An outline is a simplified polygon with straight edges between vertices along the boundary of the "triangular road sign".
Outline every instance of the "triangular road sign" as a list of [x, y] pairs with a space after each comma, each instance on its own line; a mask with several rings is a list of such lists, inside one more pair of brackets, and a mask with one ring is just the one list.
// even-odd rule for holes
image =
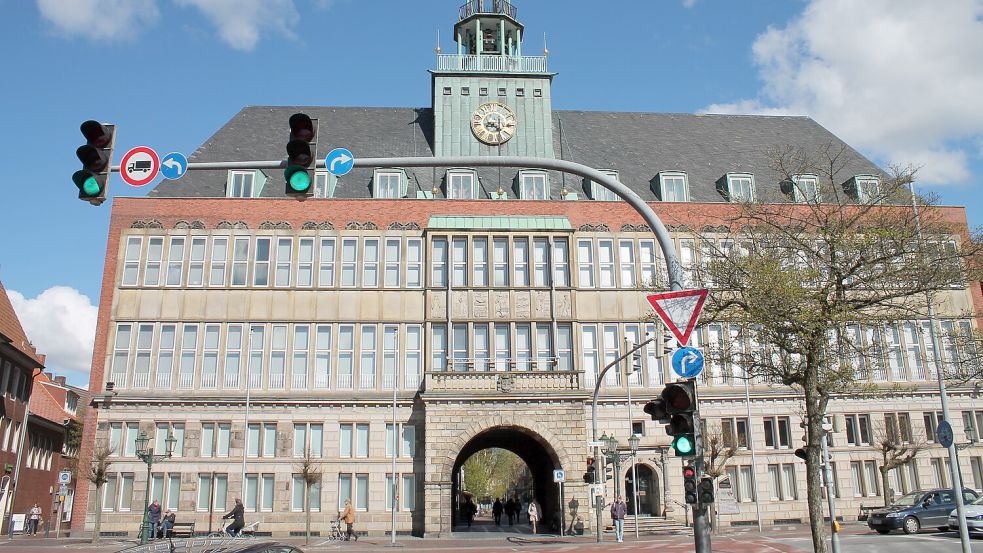
[[697, 289], [662, 293], [646, 296], [647, 299], [667, 327], [676, 337], [682, 346], [686, 346], [691, 335], [697, 324], [708, 293], [708, 289]]

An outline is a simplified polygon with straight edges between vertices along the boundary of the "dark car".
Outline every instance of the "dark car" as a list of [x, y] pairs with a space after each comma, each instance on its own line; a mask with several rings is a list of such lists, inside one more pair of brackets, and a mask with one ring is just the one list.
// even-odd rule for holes
[[[908, 534], [914, 534], [923, 528], [937, 528], [941, 531], [948, 531], [948, 520], [949, 514], [955, 506], [955, 500], [952, 489], [939, 488], [912, 492], [902, 497], [887, 507], [872, 511], [868, 519], [868, 526], [882, 534], [886, 534], [895, 529], [901, 529]], [[964, 499], [967, 503], [975, 501], [979, 497], [976, 491], [964, 488]]]

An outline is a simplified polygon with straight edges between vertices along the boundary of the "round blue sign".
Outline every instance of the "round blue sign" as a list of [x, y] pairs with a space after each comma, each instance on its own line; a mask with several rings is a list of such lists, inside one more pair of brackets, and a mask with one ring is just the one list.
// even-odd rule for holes
[[184, 154], [177, 152], [171, 152], [161, 158], [160, 171], [161, 175], [170, 180], [177, 180], [184, 176], [187, 170], [188, 164], [188, 160]]
[[936, 431], [937, 439], [939, 444], [944, 447], [947, 448], [952, 446], [954, 437], [952, 428], [949, 422], [943, 419], [939, 424]]
[[683, 378], [693, 378], [699, 375], [702, 371], [704, 367], [704, 358], [702, 352], [696, 348], [688, 347], [683, 347], [675, 351], [672, 357], [671, 364], [674, 372], [679, 376]]
[[347, 148], [336, 148], [327, 154], [325, 161], [325, 166], [328, 172], [336, 176], [342, 176], [348, 173], [352, 170], [354, 163], [354, 156]]

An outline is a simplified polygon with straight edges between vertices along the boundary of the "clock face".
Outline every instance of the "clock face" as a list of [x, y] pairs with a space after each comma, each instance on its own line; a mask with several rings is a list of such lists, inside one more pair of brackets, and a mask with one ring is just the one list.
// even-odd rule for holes
[[516, 115], [511, 108], [501, 102], [488, 102], [479, 106], [472, 115], [471, 126], [473, 133], [477, 139], [486, 144], [493, 145], [502, 144], [514, 136], [517, 125]]

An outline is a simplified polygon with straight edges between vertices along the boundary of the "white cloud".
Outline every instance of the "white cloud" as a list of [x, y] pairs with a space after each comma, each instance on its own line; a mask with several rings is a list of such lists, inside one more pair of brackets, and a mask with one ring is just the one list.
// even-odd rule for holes
[[140, 29], [156, 22], [159, 14], [155, 0], [37, 0], [37, 5], [42, 17], [50, 22], [59, 30], [68, 35], [78, 35], [93, 39], [115, 39], [132, 38]]
[[971, 176], [968, 164], [981, 153], [974, 147], [983, 135], [983, 102], [978, 101], [983, 85], [983, 65], [979, 58], [983, 48], [983, 0], [952, 0], [944, 2], [925, 2], [921, 0], [813, 0], [799, 16], [782, 28], [770, 28], [756, 38], [752, 52], [764, 85], [756, 98], [708, 106], [704, 111], [720, 113], [784, 113], [807, 114], [856, 147], [882, 161], [921, 165], [920, 178], [927, 183], [944, 184], [964, 182]]
[[683, 0], [682, 3], [685, 8], [690, 8], [694, 7], [697, 2], [697, 0]]
[[[54, 286], [42, 292], [35, 298], [26, 298], [17, 291], [8, 290], [8, 296], [27, 335], [39, 352], [47, 356], [45, 364], [48, 369], [58, 374], [70, 372], [88, 375], [91, 364], [97, 316], [97, 309], [87, 296], [72, 288], [64, 286]], [[78, 377], [70, 380], [78, 382]]]
[[269, 30], [290, 38], [294, 36], [291, 29], [300, 19], [292, 0], [175, 0], [178, 5], [196, 7], [216, 26], [223, 41], [237, 50], [254, 50], [262, 33]]

